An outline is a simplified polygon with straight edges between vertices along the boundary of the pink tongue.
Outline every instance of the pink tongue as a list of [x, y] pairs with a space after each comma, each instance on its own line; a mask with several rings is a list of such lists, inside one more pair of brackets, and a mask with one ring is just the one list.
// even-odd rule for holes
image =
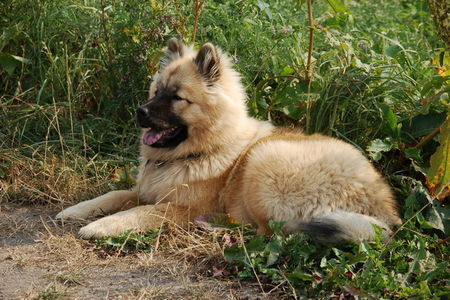
[[161, 139], [161, 138], [164, 134], [164, 132], [155, 132], [150, 129], [144, 134], [143, 138], [143, 142], [145, 145], [149, 145], [149, 146], [155, 143], [159, 140]]

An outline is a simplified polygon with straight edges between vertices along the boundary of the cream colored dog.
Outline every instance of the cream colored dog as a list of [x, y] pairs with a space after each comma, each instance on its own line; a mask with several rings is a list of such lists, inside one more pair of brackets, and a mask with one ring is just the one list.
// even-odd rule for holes
[[269, 234], [268, 220], [285, 221], [285, 232], [304, 231], [322, 241], [333, 242], [344, 240], [373, 240], [374, 234], [373, 223], [383, 228], [385, 236], [390, 234], [390, 226], [401, 223], [391, 189], [365, 157], [356, 148], [342, 141], [317, 134], [309, 136], [297, 131], [274, 127], [270, 123], [256, 120], [248, 115], [245, 103], [246, 95], [238, 73], [232, 68], [228, 57], [210, 43], [204, 44], [198, 53], [175, 38], [169, 42], [161, 71], [156, 75], [150, 89], [150, 101], [138, 108], [137, 115], [140, 124], [143, 128], [139, 174], [137, 184], [131, 191], [113, 191], [92, 200], [79, 203], [60, 212], [56, 218], [83, 218], [112, 213], [85, 226], [79, 231], [81, 238], [96, 238], [123, 233], [129, 229], [141, 231], [159, 227], [168, 220], [184, 226], [196, 216], [213, 212], [225, 212], [242, 223], [251, 223], [257, 226], [259, 234]]

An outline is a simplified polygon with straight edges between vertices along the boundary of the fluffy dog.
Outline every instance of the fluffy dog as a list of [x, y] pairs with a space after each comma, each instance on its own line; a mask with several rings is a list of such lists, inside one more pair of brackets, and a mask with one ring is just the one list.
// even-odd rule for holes
[[351, 145], [337, 139], [316, 134], [305, 135], [298, 131], [275, 127], [267, 122], [257, 120], [249, 116], [245, 105], [246, 95], [238, 74], [232, 67], [229, 59], [220, 49], [209, 43], [204, 44], [198, 52], [176, 39], [170, 39], [161, 69], [155, 77], [150, 89], [149, 100], [137, 109], [137, 117], [142, 130], [142, 140], [140, 152], [140, 171], [136, 186], [131, 190], [113, 191], [89, 201], [82, 202], [60, 212], [56, 218], [83, 218], [112, 213], [85, 226], [79, 231], [81, 238], [95, 238], [122, 233], [129, 229], [141, 231], [159, 227], [167, 220], [184, 226], [198, 215], [214, 212], [225, 212], [238, 221], [256, 225], [258, 234], [269, 234], [268, 220], [285, 221], [284, 230], [288, 232], [303, 231], [326, 243], [344, 240], [373, 240], [375, 236], [374, 224], [382, 228], [384, 237], [389, 234], [391, 225], [401, 224], [392, 190], [361, 152]]

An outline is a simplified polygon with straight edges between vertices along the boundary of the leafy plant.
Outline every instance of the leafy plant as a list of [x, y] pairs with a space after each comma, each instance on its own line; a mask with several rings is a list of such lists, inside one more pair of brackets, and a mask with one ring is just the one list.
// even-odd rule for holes
[[136, 233], [131, 230], [129, 230], [118, 236], [111, 237], [107, 237], [99, 239], [97, 243], [102, 246], [109, 251], [115, 251], [119, 253], [127, 253], [134, 252], [138, 251], [151, 252], [156, 238], [160, 233], [157, 231], [151, 231], [144, 234], [140, 234]]
[[382, 244], [380, 237], [374, 244], [365, 243], [344, 245], [334, 248], [329, 248], [315, 244], [305, 235], [295, 234], [284, 237], [278, 229], [280, 224], [273, 223], [269, 224], [276, 234], [269, 238], [259, 236], [247, 235], [245, 244], [235, 244], [224, 249], [224, 257], [230, 264], [238, 266], [237, 276], [243, 278], [268, 277], [276, 283], [282, 283], [288, 281], [290, 285], [297, 289], [299, 294], [314, 298], [328, 298], [332, 296], [347, 293], [356, 296], [366, 297], [375, 299], [380, 297], [399, 298], [415, 297], [424, 298], [433, 297], [437, 299], [448, 293], [446, 279], [450, 275], [448, 269], [448, 262], [441, 260], [449, 255], [448, 248], [435, 236], [424, 237], [414, 232], [415, 227], [408, 223], [406, 228], [398, 232], [397, 238]]

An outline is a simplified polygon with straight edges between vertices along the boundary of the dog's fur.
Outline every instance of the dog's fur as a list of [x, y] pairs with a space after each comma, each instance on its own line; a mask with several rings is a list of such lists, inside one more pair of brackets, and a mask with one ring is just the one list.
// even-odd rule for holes
[[[122, 233], [129, 229], [142, 231], [158, 227], [165, 221], [169, 220], [183, 226], [199, 215], [214, 212], [225, 212], [238, 221], [256, 225], [260, 234], [269, 234], [268, 220], [285, 221], [284, 231], [289, 232], [304, 231], [325, 242], [335, 242], [343, 240], [373, 240], [375, 235], [373, 224], [383, 227], [384, 237], [390, 233], [390, 227], [401, 223], [391, 189], [365, 157], [351, 145], [334, 138], [326, 137], [319, 134], [305, 135], [298, 131], [274, 127], [269, 123], [256, 120], [248, 115], [245, 102], [246, 95], [238, 73], [232, 68], [228, 57], [218, 48], [209, 43], [203, 45], [198, 52], [174, 38], [169, 43], [161, 69], [151, 85], [149, 101], [138, 109], [139, 120], [143, 129], [138, 183], [131, 191], [113, 191], [94, 199], [69, 207], [58, 214], [56, 218], [85, 218], [97, 215], [115, 213], [88, 224], [79, 231], [82, 238], [95, 238]], [[159, 140], [157, 134], [170, 128], [177, 136]], [[184, 128], [184, 134], [178, 133]]]

